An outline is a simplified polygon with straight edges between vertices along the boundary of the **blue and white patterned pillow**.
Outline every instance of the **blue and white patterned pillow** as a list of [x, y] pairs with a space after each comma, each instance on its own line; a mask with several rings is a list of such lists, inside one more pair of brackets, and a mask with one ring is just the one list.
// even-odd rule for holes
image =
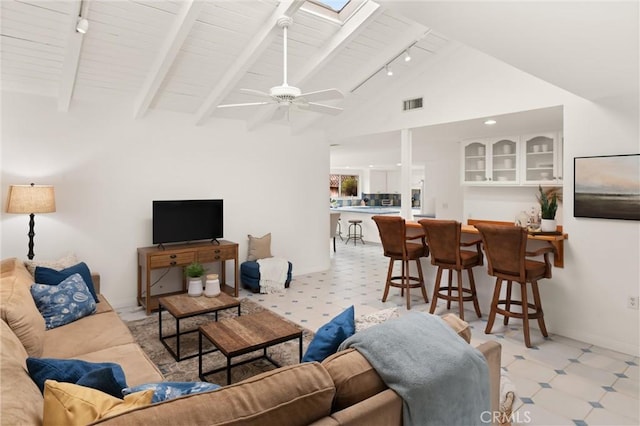
[[32, 296], [41, 314], [45, 320], [46, 328], [51, 329], [70, 323], [88, 315], [93, 314], [96, 310], [96, 303], [87, 286], [80, 274], [77, 273], [70, 276], [57, 285], [48, 285], [35, 283], [30, 288]]
[[186, 395], [194, 394], [214, 390], [220, 388], [220, 386], [216, 384], [205, 382], [160, 382], [156, 383], [149, 383], [123, 389], [122, 391], [123, 397], [131, 393], [152, 389], [154, 390], [154, 395], [152, 399], [152, 403], [156, 403]]

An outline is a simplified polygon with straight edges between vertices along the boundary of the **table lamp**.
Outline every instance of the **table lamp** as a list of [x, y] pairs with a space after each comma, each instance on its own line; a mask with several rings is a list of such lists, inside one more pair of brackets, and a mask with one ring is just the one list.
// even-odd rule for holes
[[33, 250], [34, 244], [33, 239], [35, 234], [34, 231], [34, 217], [35, 213], [47, 213], [56, 212], [54, 191], [54, 187], [50, 185], [35, 185], [32, 183], [29, 185], [11, 185], [9, 189], [9, 193], [7, 209], [7, 213], [30, 214], [29, 229], [29, 241], [28, 245], [29, 249], [28, 256], [29, 260], [33, 260], [34, 254]]

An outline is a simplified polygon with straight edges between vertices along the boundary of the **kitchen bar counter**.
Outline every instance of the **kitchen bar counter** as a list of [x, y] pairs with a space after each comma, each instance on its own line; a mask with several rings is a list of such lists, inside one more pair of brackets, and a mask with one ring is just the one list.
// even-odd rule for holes
[[[559, 235], [537, 235], [534, 233], [530, 233], [528, 237], [531, 240], [543, 241], [551, 244], [554, 248], [554, 266], [560, 268], [564, 268], [564, 240], [568, 239], [568, 234], [562, 232], [562, 227], [558, 226]], [[463, 234], [479, 234], [479, 232], [473, 225], [477, 223], [487, 223], [503, 225], [515, 225], [511, 222], [496, 221], [473, 219], [468, 219], [468, 224], [463, 224], [461, 230]], [[407, 227], [422, 229], [421, 225], [416, 221], [407, 221]]]

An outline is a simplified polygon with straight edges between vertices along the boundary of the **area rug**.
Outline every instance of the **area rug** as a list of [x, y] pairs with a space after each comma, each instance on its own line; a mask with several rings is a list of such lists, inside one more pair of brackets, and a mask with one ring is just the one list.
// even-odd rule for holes
[[[198, 357], [192, 358], [177, 362], [158, 339], [158, 313], [156, 312], [141, 320], [126, 322], [136, 341], [155, 365], [159, 368], [167, 381], [200, 381], [198, 374]], [[295, 364], [299, 363], [299, 348], [297, 339], [270, 347], [267, 354], [282, 366]], [[232, 384], [237, 382], [275, 368], [269, 361], [263, 359], [232, 368]], [[226, 358], [219, 351], [203, 355], [203, 370], [207, 371], [226, 366]], [[192, 333], [181, 336], [181, 356], [187, 356], [198, 352], [198, 333]], [[180, 325], [181, 330], [197, 329], [198, 326], [215, 320], [215, 314], [207, 314], [181, 320]], [[175, 320], [168, 312], [163, 311], [162, 321], [163, 329], [163, 335], [175, 334]], [[241, 300], [241, 314], [246, 315], [267, 309], [245, 298]], [[207, 381], [221, 385], [226, 385], [226, 372], [223, 371], [206, 376]], [[303, 354], [313, 337], [314, 333], [297, 325], [303, 332]], [[237, 317], [237, 308], [218, 312], [218, 320]], [[263, 351], [257, 351], [252, 353], [231, 359], [233, 363], [261, 355]], [[205, 338], [203, 346], [205, 350], [214, 348]], [[175, 350], [175, 337], [166, 342]]]

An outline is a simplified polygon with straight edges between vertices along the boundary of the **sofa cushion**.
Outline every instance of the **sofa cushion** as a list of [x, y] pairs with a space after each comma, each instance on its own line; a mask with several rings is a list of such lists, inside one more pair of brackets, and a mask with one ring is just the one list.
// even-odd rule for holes
[[355, 333], [354, 306], [352, 305], [334, 318], [328, 323], [319, 328], [315, 334], [304, 355], [302, 361], [305, 362], [316, 361], [320, 362], [330, 355], [336, 352], [340, 344], [347, 338]]
[[2, 318], [13, 331], [20, 340], [27, 352], [31, 356], [41, 356], [43, 352], [43, 342], [45, 334], [45, 322], [36, 306], [29, 290], [30, 286], [25, 284], [17, 275], [9, 275], [0, 279], [0, 314]]
[[131, 394], [123, 399], [116, 398], [100, 391], [70, 383], [58, 382], [49, 379], [45, 385], [43, 419], [43, 426], [78, 425], [85, 425], [100, 419], [118, 414], [138, 407], [150, 405], [154, 391], [150, 390]]
[[68, 253], [68, 254], [58, 259], [50, 260], [30, 260], [24, 261], [24, 265], [30, 274], [33, 276], [35, 275], [35, 268], [39, 266], [45, 267], [57, 270], [61, 270], [77, 264], [80, 262], [74, 253]]
[[124, 370], [117, 364], [112, 362], [98, 363], [93, 363], [82, 360], [72, 359], [34, 358], [30, 357], [26, 361], [27, 368], [32, 379], [43, 393], [46, 380], [54, 380], [61, 382], [76, 383], [81, 380], [85, 383], [91, 383], [93, 388], [108, 393], [112, 386], [111, 381], [102, 383], [97, 382], [98, 377], [84, 377], [88, 374], [105, 368], [111, 370], [113, 378], [117, 381], [119, 388], [115, 395], [120, 398], [122, 389], [127, 387]]
[[332, 414], [331, 418], [336, 420], [337, 424], [344, 426], [354, 426], [358, 425], [377, 426], [403, 426], [403, 401], [393, 390], [388, 389], [356, 404], [352, 405]]
[[307, 425], [329, 415], [331, 411], [331, 404], [335, 391], [331, 378], [325, 369], [318, 363], [304, 363], [272, 370], [218, 390], [187, 396], [135, 410], [124, 415], [103, 420], [98, 424], [113, 425], [127, 424], [127, 426], [156, 424], [231, 425], [285, 425], [290, 426]]
[[36, 283], [40, 284], [57, 285], [69, 277], [75, 274], [80, 274], [92, 296], [95, 302], [98, 304], [99, 300], [95, 290], [91, 273], [86, 263], [82, 262], [61, 270], [60, 271], [50, 268], [39, 266], [35, 268], [34, 278]]
[[32, 295], [38, 309], [45, 320], [46, 329], [52, 329], [67, 324], [94, 313], [96, 309], [96, 304], [85, 283], [82, 277], [78, 272], [64, 279], [59, 285], [33, 284], [30, 289]]
[[133, 393], [151, 389], [155, 392], [151, 403], [156, 403], [176, 398], [182, 396], [195, 394], [214, 390], [220, 388], [219, 385], [207, 382], [157, 382], [155, 383], [148, 383], [131, 387], [128, 387], [121, 390], [122, 395], [127, 395]]
[[380, 392], [384, 391], [387, 387], [371, 364], [356, 350], [352, 348], [337, 353], [329, 357], [322, 362], [323, 367], [327, 370], [331, 377], [336, 388], [336, 395], [333, 402], [333, 411], [338, 411], [364, 400]]
[[124, 372], [128, 386], [136, 386], [141, 384], [161, 381], [165, 378], [158, 369], [139, 346], [135, 343], [126, 344], [114, 346], [96, 351], [75, 356], [74, 358], [96, 363], [107, 362], [112, 362], [118, 364]]
[[51, 358], [76, 358], [80, 355], [115, 346], [134, 342], [134, 338], [127, 327], [118, 316], [116, 312], [107, 312], [97, 315], [91, 315], [57, 328], [47, 330], [44, 336], [43, 352], [41, 356]]
[[34, 425], [41, 424], [42, 418], [43, 402], [42, 395], [37, 386], [30, 378], [26, 368], [25, 361], [28, 355], [21, 342], [8, 325], [4, 321], [0, 321], [0, 410], [1, 424], [6, 425]]

